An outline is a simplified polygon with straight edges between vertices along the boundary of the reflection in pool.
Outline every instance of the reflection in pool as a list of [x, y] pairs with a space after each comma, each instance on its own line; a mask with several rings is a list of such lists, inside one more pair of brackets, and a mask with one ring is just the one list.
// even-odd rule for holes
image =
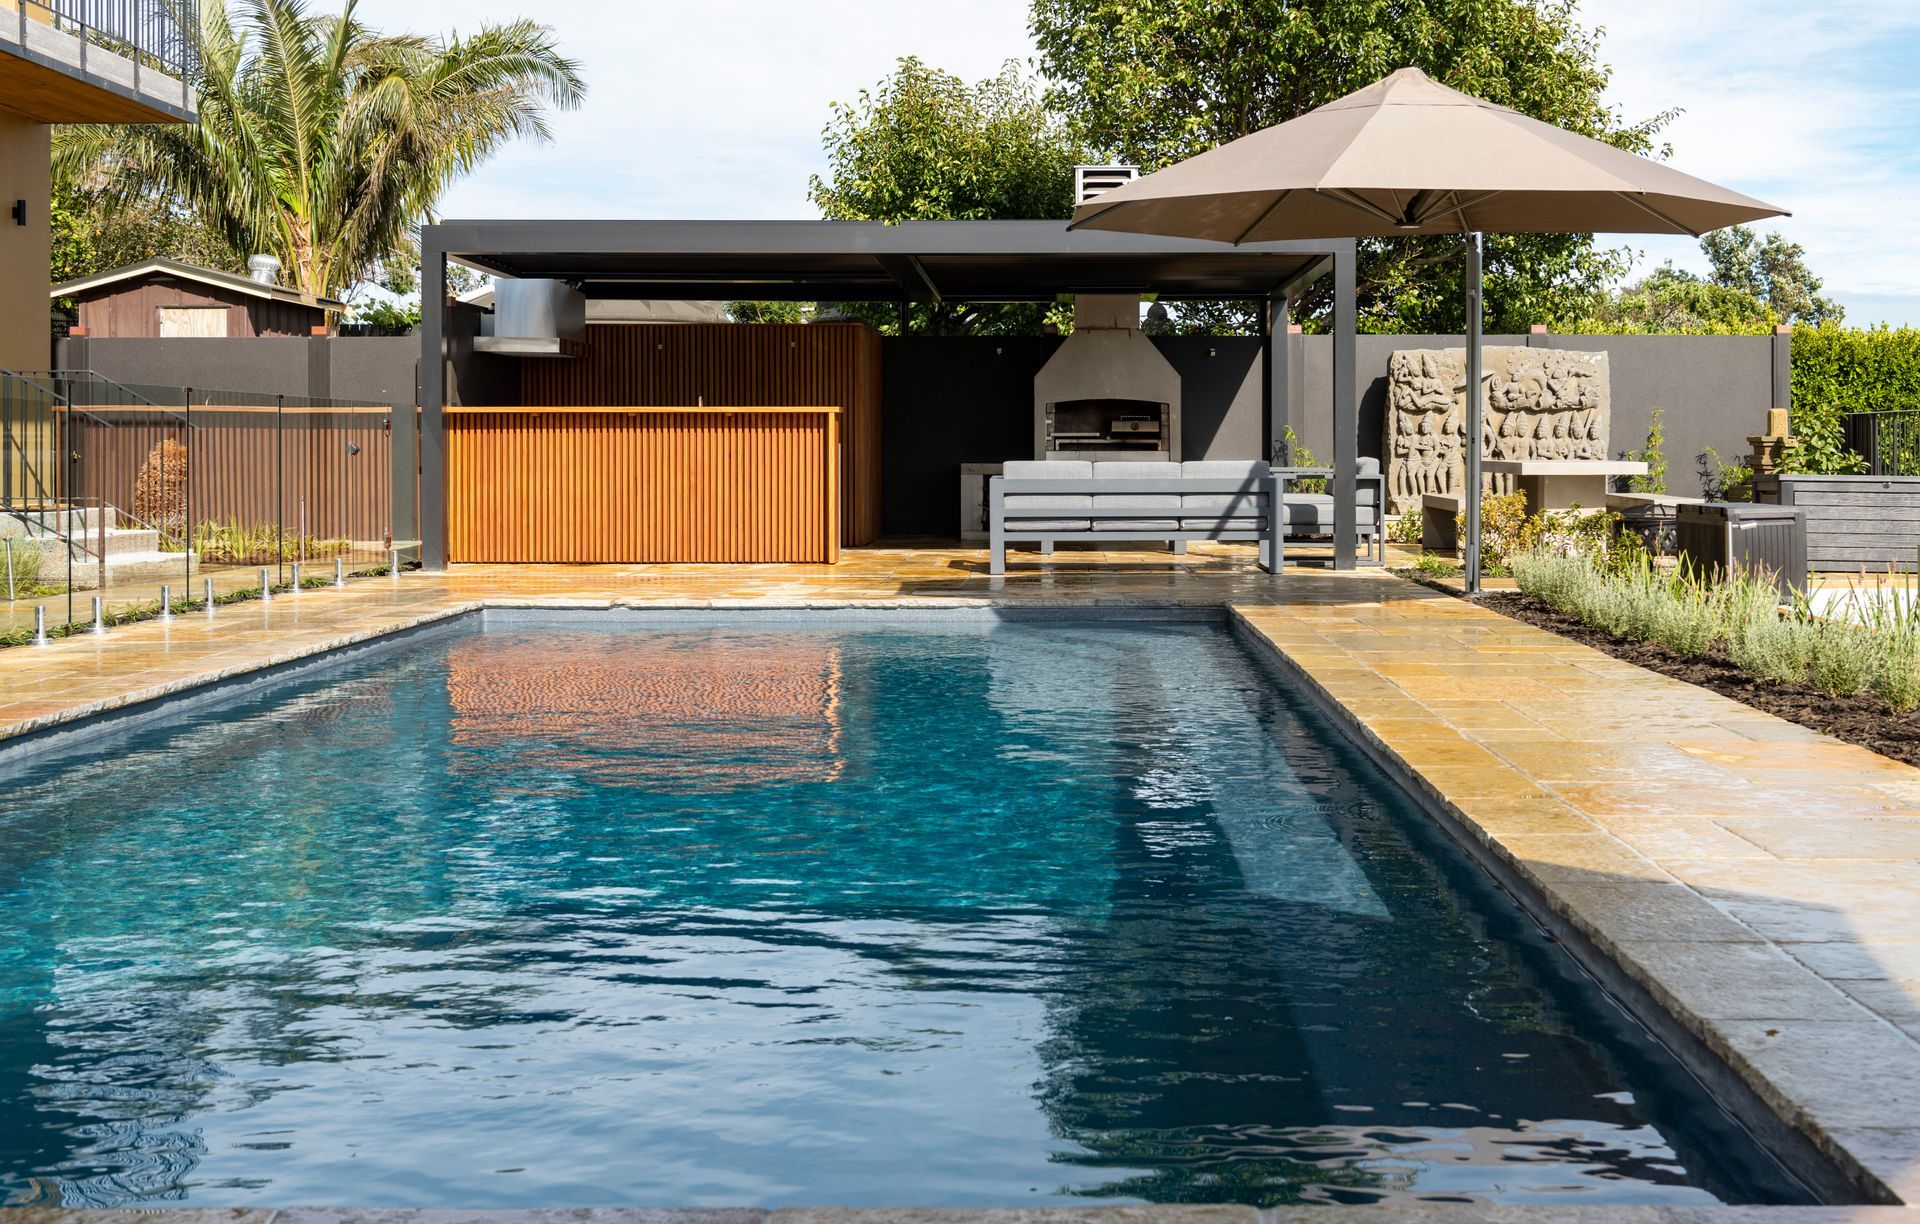
[[1004, 1204], [1089, 1200], [1362, 1202], [1401, 1197], [1616, 1204], [1794, 1200], [1800, 1192], [1427, 826], [1406, 799], [1223, 632], [1209, 627], [1024, 624], [948, 631], [496, 629], [433, 640], [9, 778], [0, 861], [0, 1137], [0, 1202], [52, 1204]]

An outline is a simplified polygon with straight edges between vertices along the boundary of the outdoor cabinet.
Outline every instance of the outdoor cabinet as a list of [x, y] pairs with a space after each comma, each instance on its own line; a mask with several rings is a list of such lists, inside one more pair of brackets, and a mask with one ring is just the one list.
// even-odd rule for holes
[[1732, 571], [1771, 576], [1785, 600], [1805, 585], [1808, 573], [1804, 512], [1796, 507], [1747, 503], [1699, 503], [1679, 505], [1676, 526], [1678, 552], [1684, 567], [1694, 572], [1718, 576]]

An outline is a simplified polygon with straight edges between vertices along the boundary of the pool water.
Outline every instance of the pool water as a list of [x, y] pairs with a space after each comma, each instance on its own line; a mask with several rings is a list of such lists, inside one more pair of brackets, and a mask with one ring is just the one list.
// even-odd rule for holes
[[0, 778], [0, 1203], [73, 1205], [998, 1204], [1099, 1201], [1657, 1203], [1799, 1201], [1801, 1192], [1359, 754], [1226, 631], [1206, 625], [1008, 624], [935, 630], [624, 628], [575, 623], [449, 632]]

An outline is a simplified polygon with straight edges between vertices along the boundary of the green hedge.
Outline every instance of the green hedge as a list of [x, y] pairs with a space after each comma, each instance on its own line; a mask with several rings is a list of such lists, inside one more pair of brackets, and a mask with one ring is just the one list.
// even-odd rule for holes
[[1830, 325], [1816, 327], [1796, 325], [1792, 338], [1792, 375], [1793, 431], [1798, 441], [1786, 464], [1790, 470], [1824, 474], [1862, 470], [1862, 459], [1845, 447], [1845, 413], [1920, 408], [1920, 328], [1848, 329]]

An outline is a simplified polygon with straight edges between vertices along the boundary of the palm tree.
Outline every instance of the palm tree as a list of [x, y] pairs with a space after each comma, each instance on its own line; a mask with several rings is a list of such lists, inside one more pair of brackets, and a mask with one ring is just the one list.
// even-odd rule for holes
[[557, 52], [547, 28], [526, 20], [484, 27], [464, 39], [382, 35], [358, 21], [352, 0], [340, 15], [309, 15], [302, 0], [230, 0], [211, 0], [202, 7], [203, 53], [198, 126], [77, 125], [57, 130], [54, 154], [55, 176], [87, 185], [107, 207], [157, 198], [174, 200], [238, 250], [276, 254], [296, 287], [318, 296], [342, 292], [412, 246], [414, 232], [449, 186], [513, 139], [549, 139], [548, 109], [577, 107], [585, 90], [574, 63]]

